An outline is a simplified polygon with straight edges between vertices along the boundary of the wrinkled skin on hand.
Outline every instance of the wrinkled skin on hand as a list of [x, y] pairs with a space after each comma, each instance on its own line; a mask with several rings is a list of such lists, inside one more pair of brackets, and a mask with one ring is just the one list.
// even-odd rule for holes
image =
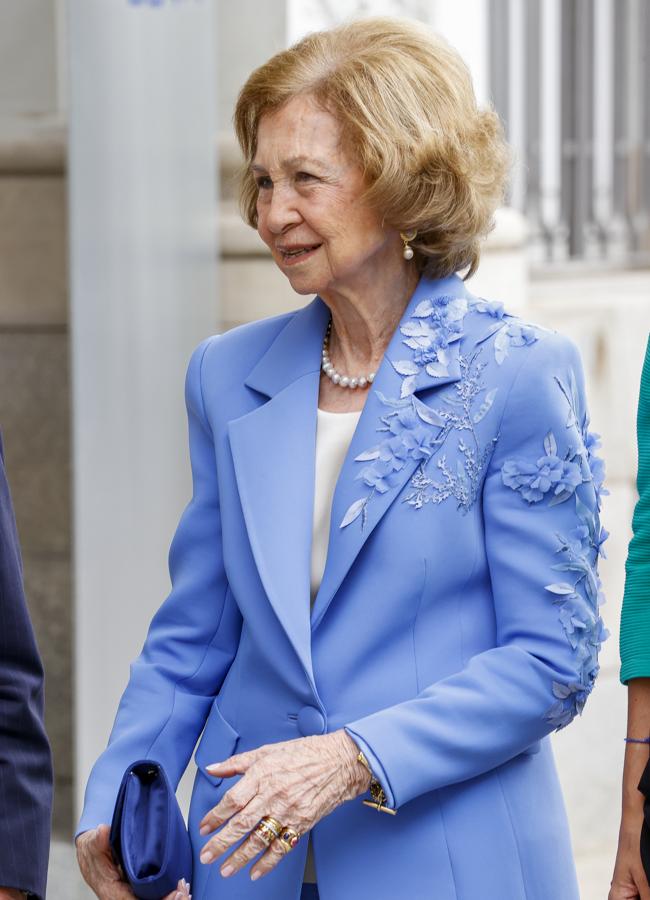
[[[108, 825], [102, 824], [96, 828], [80, 834], [76, 841], [77, 859], [83, 878], [100, 900], [128, 900], [135, 897], [128, 884], [123, 881], [118, 869], [113, 862], [109, 841], [110, 829]], [[180, 880], [176, 890], [169, 893], [163, 900], [188, 900], [191, 896], [188, 885]]]
[[[218, 804], [204, 816], [200, 824], [202, 835], [222, 828], [202, 849], [201, 862], [209, 863], [221, 856], [235, 843], [254, 829], [262, 817], [271, 816], [279, 820], [284, 827], [291, 827], [303, 836], [321, 819], [341, 804], [364, 793], [370, 785], [370, 774], [357, 760], [358, 746], [342, 728], [332, 733], [265, 745], [254, 750], [234, 755], [223, 761], [206, 767], [211, 775], [227, 777], [242, 773], [242, 778], [225, 793]], [[270, 872], [286, 854], [276, 839], [268, 847], [259, 835], [251, 834], [221, 865], [221, 874], [227, 878], [263, 852], [250, 871], [253, 880]]]

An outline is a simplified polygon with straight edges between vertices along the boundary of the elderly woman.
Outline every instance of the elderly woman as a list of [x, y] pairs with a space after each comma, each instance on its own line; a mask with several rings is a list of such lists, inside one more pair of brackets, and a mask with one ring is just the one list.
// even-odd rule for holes
[[79, 831], [80, 862], [99, 897], [113, 896], [104, 838], [122, 771], [136, 757], [154, 756], [177, 782], [202, 730], [188, 826], [195, 851], [192, 893], [198, 900], [287, 899], [301, 897], [464, 900], [576, 900], [578, 895], [566, 817], [547, 735], [579, 714], [594, 683], [602, 628], [596, 561], [602, 540], [598, 514], [602, 474], [589, 431], [580, 358], [568, 339], [505, 314], [501, 304], [473, 297], [455, 272], [475, 272], [481, 239], [502, 196], [507, 154], [495, 113], [477, 109], [467, 68], [445, 42], [404, 21], [366, 20], [309, 36], [254, 71], [240, 94], [234, 119], [245, 162], [242, 209], [298, 295], [318, 295], [300, 309], [206, 339], [191, 358], [186, 385], [194, 491], [170, 550], [172, 592], [156, 615], [120, 705], [110, 742], [92, 771]]

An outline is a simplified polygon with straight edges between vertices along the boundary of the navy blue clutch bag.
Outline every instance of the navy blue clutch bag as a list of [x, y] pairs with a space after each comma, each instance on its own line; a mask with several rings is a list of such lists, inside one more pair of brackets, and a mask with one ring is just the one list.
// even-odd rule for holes
[[144, 900], [160, 900], [176, 888], [181, 877], [191, 883], [192, 869], [192, 856], [190, 840], [174, 791], [162, 766], [153, 760], [140, 760], [129, 766], [124, 774], [117, 797], [110, 833], [110, 843], [115, 860], [119, 865], [135, 896]]

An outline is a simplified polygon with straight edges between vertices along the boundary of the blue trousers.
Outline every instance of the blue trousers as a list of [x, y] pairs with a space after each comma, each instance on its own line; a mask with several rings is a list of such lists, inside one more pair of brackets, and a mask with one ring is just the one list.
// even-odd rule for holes
[[319, 900], [319, 895], [317, 885], [313, 884], [303, 884], [302, 891], [300, 896], [300, 900]]

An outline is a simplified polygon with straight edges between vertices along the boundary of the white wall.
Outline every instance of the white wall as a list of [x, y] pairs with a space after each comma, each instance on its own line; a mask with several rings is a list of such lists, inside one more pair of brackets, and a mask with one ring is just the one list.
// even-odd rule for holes
[[19, 114], [33, 114], [54, 113], [58, 108], [58, 51], [56, 21], [57, 13], [56, 0], [3, 0], [0, 4], [0, 116], [13, 116]]
[[191, 351], [201, 339], [217, 330], [216, 265], [215, 52], [211, 3], [186, 0], [154, 5], [98, 0], [69, 0], [69, 175], [71, 226], [71, 336], [72, 340], [74, 480], [76, 748], [78, 802], [92, 763], [103, 749], [128, 672], [129, 662], [138, 654], [152, 615], [168, 593], [167, 551], [181, 511], [190, 496], [186, 419], [183, 398], [184, 375]]

